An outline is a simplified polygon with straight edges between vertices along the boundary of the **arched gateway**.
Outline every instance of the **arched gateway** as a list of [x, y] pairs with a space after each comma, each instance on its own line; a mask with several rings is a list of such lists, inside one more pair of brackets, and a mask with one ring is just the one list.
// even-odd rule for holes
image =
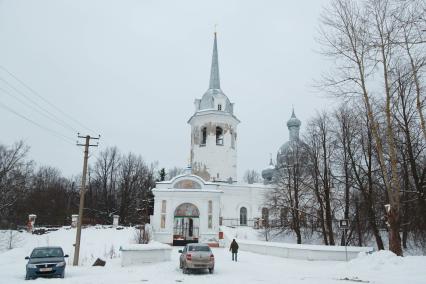
[[189, 243], [197, 243], [199, 238], [199, 218], [200, 214], [198, 208], [194, 204], [190, 203], [183, 203], [177, 207], [174, 212], [173, 245], [183, 245]]

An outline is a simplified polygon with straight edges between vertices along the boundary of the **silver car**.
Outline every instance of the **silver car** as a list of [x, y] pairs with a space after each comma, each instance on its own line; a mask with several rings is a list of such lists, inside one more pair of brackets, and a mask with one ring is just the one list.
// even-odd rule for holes
[[192, 243], [194, 244], [188, 244], [182, 249], [184, 250], [179, 250], [180, 256], [180, 267], [183, 271], [184, 274], [189, 274], [190, 270], [199, 269], [208, 269], [209, 273], [213, 273], [214, 269], [215, 262], [214, 255], [210, 248], [207, 244], [198, 244]]

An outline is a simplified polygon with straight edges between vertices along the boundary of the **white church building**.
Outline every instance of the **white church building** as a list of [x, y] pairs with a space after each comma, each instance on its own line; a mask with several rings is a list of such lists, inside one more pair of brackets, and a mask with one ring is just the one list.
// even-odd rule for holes
[[[195, 111], [188, 121], [191, 127], [191, 142], [190, 165], [184, 174], [175, 177], [169, 181], [158, 182], [153, 190], [154, 198], [154, 212], [151, 218], [155, 240], [164, 243], [179, 245], [190, 242], [206, 242], [213, 243], [218, 242], [220, 225], [226, 225], [259, 226], [268, 213], [264, 205], [265, 193], [272, 188], [270, 183], [260, 184], [249, 184], [238, 182], [237, 177], [237, 127], [240, 122], [234, 113], [234, 105], [221, 89], [220, 84], [216, 32], [215, 34], [209, 88], [200, 99], [195, 100]], [[271, 164], [270, 174], [274, 170]]]

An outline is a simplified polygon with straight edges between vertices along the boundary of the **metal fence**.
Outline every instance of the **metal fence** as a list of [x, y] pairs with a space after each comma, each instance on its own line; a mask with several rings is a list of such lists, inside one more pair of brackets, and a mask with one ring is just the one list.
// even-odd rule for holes
[[195, 227], [195, 226], [192, 227], [187, 224], [186, 224], [182, 226], [176, 226], [173, 228], [173, 232], [174, 238], [185, 239], [198, 238], [199, 236], [199, 227]]
[[259, 220], [260, 219], [253, 219], [241, 220], [238, 218], [221, 218], [221, 225], [225, 226], [229, 226], [233, 227], [240, 226], [254, 227], [258, 226]]

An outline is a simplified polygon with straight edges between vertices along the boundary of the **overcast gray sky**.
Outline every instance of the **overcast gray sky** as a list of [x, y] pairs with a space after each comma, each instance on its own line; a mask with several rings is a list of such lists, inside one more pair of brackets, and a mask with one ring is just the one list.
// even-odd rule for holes
[[[292, 104], [302, 123], [302, 131], [308, 118], [318, 110], [325, 108], [330, 102], [316, 93], [312, 86], [327, 63], [318, 52], [319, 48], [315, 40], [318, 30], [319, 16], [323, 7], [328, 4], [328, 0], [278, 1], [214, 1], [100, 0], [96, 1], [78, 0], [0, 0], [0, 65], [6, 68], [47, 100], [84, 125], [102, 135], [99, 147], [89, 161], [94, 162], [96, 152], [115, 144], [121, 151], [139, 154], [148, 162], [157, 161], [161, 167], [186, 166], [189, 158], [190, 142], [190, 128], [187, 121], [194, 112], [193, 100], [201, 97], [208, 87], [213, 39], [214, 25], [217, 24], [220, 73], [222, 90], [235, 105], [234, 112], [241, 121], [238, 130], [238, 170], [240, 179], [247, 168], [259, 170], [267, 166], [270, 152], [275, 156], [278, 148], [289, 138], [285, 123], [291, 115]], [[81, 149], [37, 127], [0, 106], [0, 144], [10, 144], [21, 139], [31, 146], [30, 157], [40, 165], [49, 165], [59, 168], [65, 176], [80, 174], [82, 167], [82, 154]], [[24, 93], [46, 109], [55, 112], [47, 103], [27, 90], [5, 71], [0, 69], [0, 103], [46, 127], [74, 139], [77, 133], [45, 118], [16, 99], [27, 100], [16, 92]], [[87, 131], [62, 114], [57, 115], [86, 135]]]

